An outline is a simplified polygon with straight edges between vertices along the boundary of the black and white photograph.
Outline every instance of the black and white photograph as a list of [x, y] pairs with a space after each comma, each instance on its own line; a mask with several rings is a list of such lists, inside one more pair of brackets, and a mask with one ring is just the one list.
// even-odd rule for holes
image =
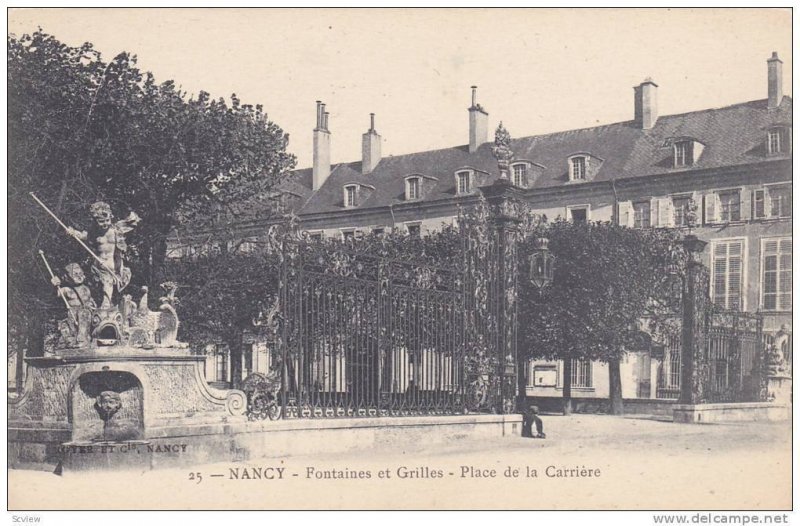
[[181, 8], [7, 8], [7, 520], [48, 523], [46, 512], [104, 510], [498, 510], [622, 512], [615, 524], [788, 524], [793, 513], [792, 8]]

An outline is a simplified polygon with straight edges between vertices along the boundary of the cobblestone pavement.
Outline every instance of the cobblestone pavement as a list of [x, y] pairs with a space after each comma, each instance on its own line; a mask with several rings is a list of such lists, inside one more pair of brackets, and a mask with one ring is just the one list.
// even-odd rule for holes
[[704, 425], [677, 424], [654, 419], [598, 415], [544, 416], [547, 439], [525, 439], [513, 436], [480, 441], [466, 439], [444, 444], [397, 443], [393, 446], [331, 454], [252, 460], [240, 463], [224, 463], [161, 471], [77, 474], [62, 477], [43, 472], [17, 470], [9, 472], [9, 505], [11, 509], [73, 508], [176, 509], [646, 509], [716, 510], [791, 509], [791, 427], [789, 422]]

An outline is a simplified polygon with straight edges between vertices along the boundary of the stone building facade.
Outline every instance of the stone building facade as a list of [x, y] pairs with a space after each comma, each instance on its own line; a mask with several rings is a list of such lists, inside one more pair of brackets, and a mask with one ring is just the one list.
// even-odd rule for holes
[[[695, 203], [700, 220], [692, 232], [710, 243], [703, 256], [711, 274], [711, 292], [714, 302], [726, 308], [764, 314], [764, 331], [770, 334], [791, 323], [792, 305], [792, 125], [792, 98], [783, 94], [781, 61], [774, 52], [767, 62], [767, 97], [719, 108], [663, 116], [658, 114], [658, 84], [649, 78], [633, 89], [632, 120], [595, 127], [513, 139], [511, 177], [533, 209], [551, 218], [562, 217], [577, 221], [611, 221], [634, 228], [687, 228], [687, 205]], [[500, 175], [491, 148], [487, 110], [478, 103], [474, 86], [468, 114], [468, 143], [449, 148], [385, 157], [381, 156], [382, 139], [372, 114], [369, 128], [362, 136], [362, 160], [331, 165], [330, 148], [333, 137], [324, 103], [318, 102], [312, 167], [296, 171], [284, 190], [284, 201], [299, 217], [303, 228], [313, 236], [357, 236], [361, 233], [396, 228], [418, 236], [454, 221], [460, 207], [476, 202], [479, 187], [493, 182]], [[669, 353], [657, 361], [647, 352], [632, 352], [623, 364], [623, 394], [625, 398], [657, 398], [658, 386], [678, 379], [669, 366]], [[608, 397], [608, 374], [604, 363], [575, 363], [572, 375], [574, 396], [604, 398]], [[529, 396], [560, 396], [562, 368], [559, 363], [530, 363], [528, 374]], [[255, 223], [241, 227], [244, 236], [260, 236], [267, 225]]]

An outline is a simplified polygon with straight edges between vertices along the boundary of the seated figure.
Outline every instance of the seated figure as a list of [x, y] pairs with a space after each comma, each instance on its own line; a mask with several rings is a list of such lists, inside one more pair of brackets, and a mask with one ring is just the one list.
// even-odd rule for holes
[[90, 341], [90, 327], [93, 311], [97, 308], [89, 287], [84, 284], [85, 274], [78, 263], [70, 263], [65, 268], [64, 281], [54, 275], [51, 281], [53, 285], [57, 287], [58, 294], [64, 298], [69, 308], [67, 318], [61, 325], [66, 329], [62, 331], [68, 346], [73, 347], [88, 345]]
[[[530, 405], [528, 409], [523, 412], [523, 419], [521, 436], [528, 438], [547, 438], [543, 430], [543, 423], [541, 419], [538, 415], [539, 411], [537, 405]], [[536, 433], [534, 436], [532, 428], [533, 429], [534, 424], [536, 428]]]

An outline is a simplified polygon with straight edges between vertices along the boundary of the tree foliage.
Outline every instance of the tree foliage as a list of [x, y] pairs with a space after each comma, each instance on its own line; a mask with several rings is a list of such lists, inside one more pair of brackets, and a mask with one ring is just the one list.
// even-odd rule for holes
[[87, 205], [96, 200], [108, 201], [118, 218], [133, 210], [143, 218], [130, 240], [133, 273], [139, 284], [157, 285], [161, 280], [168, 233], [186, 221], [195, 224], [222, 216], [227, 220], [249, 219], [254, 214], [269, 214], [270, 206], [254, 206], [268, 200], [276, 185], [294, 165], [294, 157], [285, 152], [288, 136], [266, 116], [261, 106], [243, 105], [234, 94], [229, 103], [203, 92], [192, 97], [171, 81], [158, 83], [152, 74], [138, 70], [136, 56], [124, 52], [107, 61], [89, 42], [79, 47], [70, 47], [40, 30], [31, 35], [8, 36], [8, 107], [9, 301], [18, 316], [11, 318], [12, 332], [25, 333], [24, 321], [40, 324], [39, 313], [56, 302], [43, 267], [36, 262], [41, 248], [58, 268], [69, 261], [84, 261], [87, 255], [29, 198], [33, 191], [69, 225], [83, 228], [88, 220]]
[[545, 226], [522, 242], [519, 253], [523, 259], [533, 251], [533, 238], [542, 234], [549, 239], [549, 248], [556, 257], [554, 282], [540, 293], [525, 279], [520, 280], [519, 327], [521, 353], [530, 358], [600, 360], [618, 368], [620, 360], [626, 352], [642, 347], [643, 328], [659, 339], [674, 331], [678, 309], [680, 277], [686, 258], [676, 231], [660, 229], [633, 229], [600, 222], [584, 223], [559, 220]]

